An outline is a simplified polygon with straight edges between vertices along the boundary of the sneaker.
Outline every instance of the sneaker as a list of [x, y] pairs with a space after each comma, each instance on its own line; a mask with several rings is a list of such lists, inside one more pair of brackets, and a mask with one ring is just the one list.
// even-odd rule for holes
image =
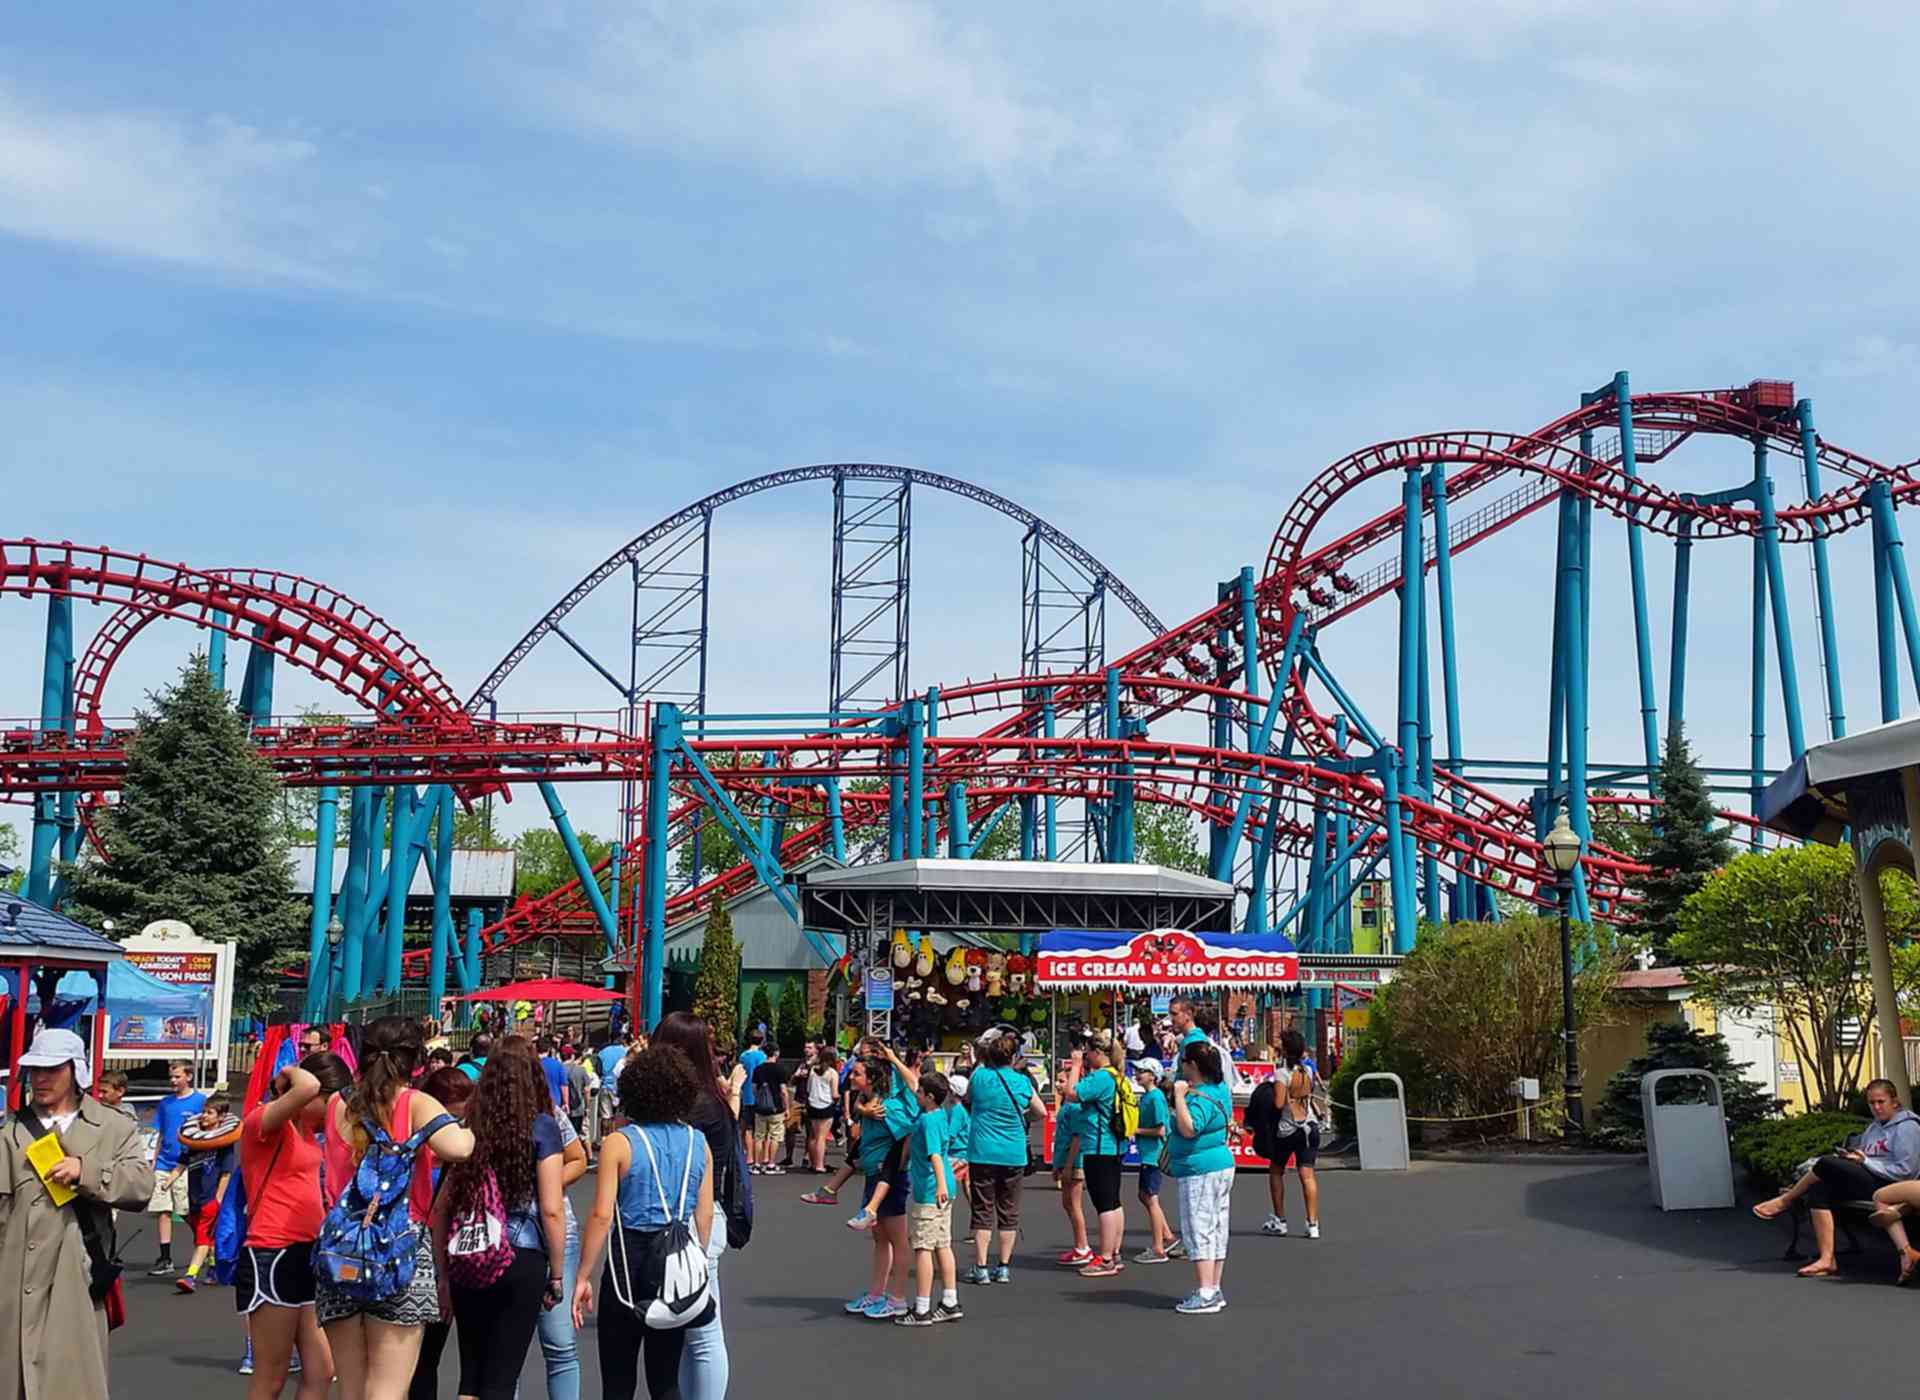
[[942, 1323], [963, 1320], [965, 1316], [963, 1307], [957, 1303], [950, 1306], [943, 1303], [935, 1304], [930, 1319], [935, 1323]]
[[1261, 1227], [1261, 1232], [1266, 1235], [1282, 1237], [1287, 1236], [1289, 1229], [1289, 1224], [1285, 1218], [1269, 1215]]
[[787, 1169], [783, 1166], [777, 1163], [764, 1165], [761, 1170], [762, 1175], [775, 1176], [785, 1175]]
[[910, 1311], [904, 1300], [895, 1300], [876, 1295], [874, 1299], [864, 1311], [864, 1315], [871, 1320], [885, 1321]]
[[1321, 1236], [1321, 1231], [1319, 1222], [1315, 1221], [1308, 1221], [1305, 1228], [1306, 1232], [1306, 1238], [1313, 1240], [1318, 1240]]
[[805, 1193], [799, 1198], [803, 1203], [817, 1205], [837, 1205], [837, 1192], [822, 1188]]
[[964, 1281], [969, 1284], [976, 1285], [986, 1285], [992, 1282], [992, 1272], [984, 1266], [973, 1266], [967, 1270]]
[[857, 1231], [870, 1231], [875, 1227], [876, 1217], [868, 1210], [864, 1208], [845, 1222], [848, 1228]]
[[250, 1341], [244, 1355], [237, 1368], [238, 1374], [248, 1376], [254, 1374], [254, 1360], [252, 1347]]
[[149, 1277], [173, 1277], [177, 1272], [175, 1264], [169, 1259], [160, 1259], [149, 1272]]
[[1169, 1244], [1166, 1249], [1166, 1256], [1171, 1259], [1182, 1259], [1188, 1257], [1188, 1252], [1184, 1243], [1180, 1238], [1176, 1237]]
[[876, 1301], [885, 1301], [880, 1295], [869, 1293], [864, 1293], [849, 1300], [845, 1305], [845, 1312], [851, 1315], [863, 1314]]
[[761, 1166], [757, 1163], [753, 1163], [748, 1166], [749, 1175], [757, 1175], [761, 1174], [762, 1170]]
[[1226, 1307], [1226, 1301], [1223, 1292], [1216, 1291], [1210, 1297], [1196, 1291], [1175, 1305], [1175, 1311], [1184, 1314], [1209, 1314], [1224, 1311]]
[[196, 1281], [192, 1273], [181, 1275], [175, 1279], [174, 1286], [177, 1292], [190, 1295], [196, 1291]]
[[1095, 1256], [1090, 1249], [1080, 1248], [1061, 1252], [1057, 1257], [1056, 1262], [1063, 1267], [1079, 1268], [1091, 1262]]
[[1120, 1274], [1123, 1270], [1124, 1266], [1118, 1258], [1106, 1259], [1096, 1255], [1092, 1260], [1078, 1271], [1080, 1276], [1088, 1278], [1111, 1277]]
[[892, 1318], [893, 1324], [901, 1326], [918, 1327], [931, 1326], [935, 1320], [932, 1311], [924, 1312], [909, 1310], [900, 1313]]
[[1000, 1264], [993, 1270], [993, 1283], [998, 1284], [1012, 1284], [1012, 1278], [1010, 1266], [1006, 1264]]
[[296, 1349], [291, 1356], [289, 1364], [289, 1375], [301, 1374], [303, 1367], [301, 1359], [297, 1349]]
[[1140, 1251], [1133, 1258], [1133, 1262], [1144, 1265], [1162, 1264], [1168, 1262], [1170, 1255], [1148, 1248]]

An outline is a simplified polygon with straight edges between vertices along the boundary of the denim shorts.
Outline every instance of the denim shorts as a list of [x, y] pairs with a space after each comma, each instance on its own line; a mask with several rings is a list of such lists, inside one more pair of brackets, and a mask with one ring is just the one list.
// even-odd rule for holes
[[1163, 1168], [1156, 1166], [1143, 1164], [1139, 1169], [1139, 1190], [1142, 1195], [1155, 1196], [1160, 1194], [1163, 1182]]

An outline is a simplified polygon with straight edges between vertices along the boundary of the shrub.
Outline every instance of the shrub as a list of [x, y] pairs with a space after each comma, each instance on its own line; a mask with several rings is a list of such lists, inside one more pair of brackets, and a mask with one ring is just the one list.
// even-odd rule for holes
[[1846, 1138], [1865, 1129], [1868, 1120], [1845, 1113], [1817, 1112], [1788, 1118], [1758, 1122], [1737, 1130], [1732, 1137], [1732, 1159], [1747, 1170], [1762, 1189], [1777, 1189], [1791, 1183], [1801, 1162], [1835, 1150]]
[[[1609, 1079], [1605, 1096], [1597, 1108], [1591, 1139], [1598, 1145], [1625, 1150], [1644, 1148], [1645, 1138], [1640, 1095], [1641, 1078], [1649, 1072], [1678, 1068], [1698, 1068], [1713, 1072], [1720, 1080], [1723, 1107], [1731, 1131], [1762, 1121], [1778, 1112], [1780, 1101], [1767, 1095], [1759, 1083], [1742, 1078], [1741, 1068], [1733, 1063], [1723, 1035], [1701, 1033], [1679, 1023], [1664, 1022], [1649, 1026], [1645, 1051]], [[1704, 1086], [1699, 1087], [1698, 1099], [1704, 1101]]]

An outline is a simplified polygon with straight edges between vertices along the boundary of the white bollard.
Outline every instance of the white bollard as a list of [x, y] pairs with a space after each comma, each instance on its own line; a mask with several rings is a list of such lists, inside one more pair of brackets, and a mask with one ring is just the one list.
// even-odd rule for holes
[[[1404, 1083], [1396, 1073], [1374, 1072], [1358, 1076], [1354, 1082], [1356, 1131], [1361, 1170], [1407, 1170], [1410, 1162]], [[1361, 1090], [1367, 1081], [1390, 1081], [1394, 1089], [1394, 1095], [1372, 1098], [1362, 1097]]]
[[[1719, 1082], [1711, 1072], [1698, 1069], [1670, 1069], [1646, 1073], [1641, 1082], [1641, 1101], [1646, 1132], [1653, 1203], [1663, 1211], [1729, 1208], [1735, 1203], [1728, 1137]], [[1658, 1104], [1657, 1088], [1662, 1082], [1694, 1077], [1707, 1083], [1710, 1102]]]

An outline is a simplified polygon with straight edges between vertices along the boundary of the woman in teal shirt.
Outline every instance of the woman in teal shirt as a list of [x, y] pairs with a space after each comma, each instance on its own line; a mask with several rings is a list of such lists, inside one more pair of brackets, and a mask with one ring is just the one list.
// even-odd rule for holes
[[[1009, 1032], [992, 1033], [980, 1043], [980, 1064], [969, 1077], [965, 1108], [970, 1117], [966, 1156], [969, 1165], [967, 1185], [975, 1261], [965, 1277], [970, 1284], [1012, 1283], [1010, 1264], [1020, 1223], [1022, 1185], [1029, 1159], [1028, 1123], [1031, 1119], [1044, 1116], [1044, 1106], [1034, 1085], [1025, 1072], [1012, 1066], [1018, 1038]], [[999, 1232], [998, 1265], [990, 1273], [988, 1263], [993, 1234]]]
[[1234, 1163], [1228, 1144], [1228, 1130], [1232, 1120], [1232, 1099], [1218, 1050], [1208, 1041], [1195, 1041], [1181, 1048], [1180, 1077], [1173, 1086], [1173, 1134], [1169, 1137], [1167, 1174], [1179, 1182], [1185, 1243], [1196, 1268], [1197, 1290], [1175, 1306], [1183, 1314], [1217, 1313], [1227, 1307], [1221, 1284], [1227, 1250]]

